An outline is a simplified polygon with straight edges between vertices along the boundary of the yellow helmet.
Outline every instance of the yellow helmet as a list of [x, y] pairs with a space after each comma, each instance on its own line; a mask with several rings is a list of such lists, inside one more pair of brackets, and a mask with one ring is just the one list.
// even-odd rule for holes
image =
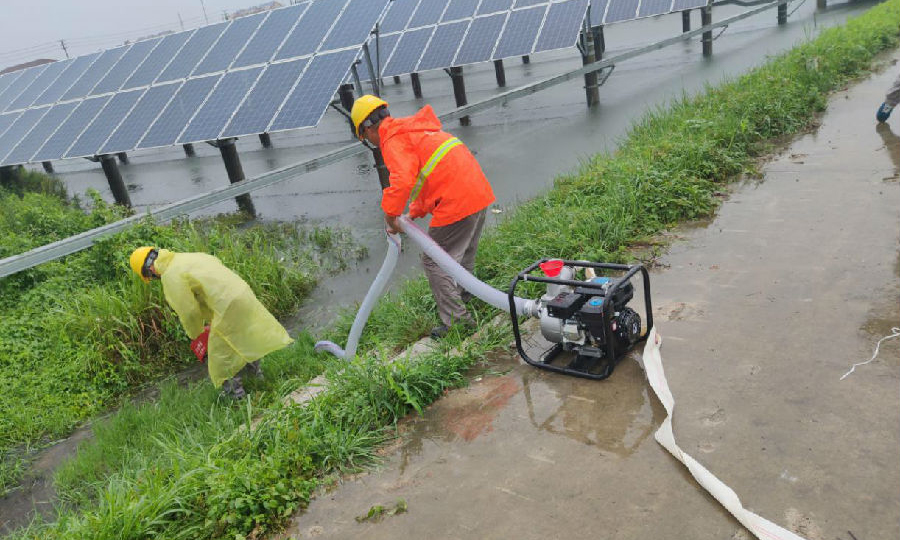
[[131, 268], [145, 283], [149, 282], [149, 278], [143, 274], [143, 270], [146, 260], [151, 253], [156, 251], [156, 247], [144, 246], [134, 250], [130, 256], [129, 262]]
[[355, 100], [351, 109], [351, 119], [357, 136], [362, 139], [360, 130], [360, 126], [373, 112], [381, 107], [387, 107], [388, 103], [376, 96], [367, 94], [362, 96]]

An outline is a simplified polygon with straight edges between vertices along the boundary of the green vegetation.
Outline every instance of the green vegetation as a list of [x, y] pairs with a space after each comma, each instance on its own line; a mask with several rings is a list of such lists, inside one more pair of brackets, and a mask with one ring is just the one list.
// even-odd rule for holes
[[[224, 263], [246, 279], [262, 302], [277, 316], [290, 315], [312, 288], [321, 271], [341, 269], [356, 255], [345, 233], [321, 229], [299, 229], [293, 225], [271, 224], [237, 228], [226, 223], [230, 218], [197, 222], [179, 221], [163, 227], [149, 218], [128, 231], [102, 240], [92, 248], [0, 280], [0, 377], [5, 391], [0, 395], [0, 451], [5, 456], [0, 467], [0, 492], [9, 487], [22, 472], [22, 458], [46, 440], [68, 434], [75, 425], [114, 406], [144, 383], [183, 369], [192, 362], [187, 340], [174, 312], [166, 306], [159, 284], [146, 286], [128, 268], [128, 255], [137, 245], [154, 244], [178, 251], [203, 251], [217, 254]], [[36, 173], [22, 173], [6, 179], [0, 187], [0, 255], [7, 256], [125, 217], [125, 209], [105, 204], [97, 193], [92, 193], [92, 210], [86, 213], [76, 201], [68, 201], [58, 182]]]
[[[441, 343], [441, 349], [412, 361], [382, 362], [432, 325], [433, 304], [424, 281], [419, 278], [379, 304], [365, 333], [358, 360], [326, 369], [332, 385], [305, 407], [283, 404], [275, 398], [287, 388], [264, 387], [253, 401], [219, 410], [202, 388], [165, 389], [161, 403], [181, 402], [170, 417], [165, 406], [150, 405], [125, 411], [105, 425], [94, 444], [85, 445], [75, 460], [60, 473], [59, 483], [72, 507], [62, 510], [56, 523], [37, 524], [12, 536], [16, 538], [116, 539], [173, 538], [258, 538], [279, 527], [331, 474], [371, 463], [374, 449], [401, 417], [414, 410], [420, 411], [446, 388], [463, 382], [463, 372], [492, 348], [509, 340], [508, 327], [486, 329], [480, 339], [464, 341], [458, 334]], [[485, 237], [478, 264], [480, 276], [500, 286], [523, 266], [542, 256], [557, 254], [575, 258], [622, 260], [630, 243], [644, 239], [679, 221], [708, 214], [716, 206], [715, 191], [741, 173], [754, 170], [754, 160], [776, 141], [809, 128], [832, 91], [870, 69], [878, 52], [897, 45], [900, 26], [900, 0], [890, 0], [840, 28], [832, 29], [742, 77], [645, 117], [631, 132], [613, 156], [598, 156], [576, 173], [558, 179], [552, 192], [525, 204]], [[302, 339], [275, 362], [306, 362], [311, 355], [310, 339]], [[149, 429], [133, 453], [129, 433], [138, 422]], [[344, 318], [336, 335], [345, 335], [349, 317]]]

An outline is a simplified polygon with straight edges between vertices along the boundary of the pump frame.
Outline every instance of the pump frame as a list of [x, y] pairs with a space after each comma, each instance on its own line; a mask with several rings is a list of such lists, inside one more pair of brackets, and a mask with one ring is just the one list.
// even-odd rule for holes
[[[526, 363], [538, 368], [583, 378], [602, 380], [611, 375], [617, 362], [631, 349], [617, 350], [616, 341], [609, 324], [603, 324], [604, 337], [606, 349], [604, 358], [606, 364], [599, 373], [592, 373], [588, 370], [595, 367], [594, 363], [579, 370], [578, 363], [585, 364], [583, 357], [579, 352], [567, 366], [559, 366], [550, 364], [563, 350], [563, 344], [558, 342], [542, 353], [539, 361], [530, 358], [523, 348], [515, 302], [515, 290], [520, 282], [535, 282], [601, 290], [603, 285], [584, 281], [562, 279], [531, 275], [542, 263], [552, 259], [544, 258], [537, 261], [518, 273], [509, 286], [508, 294], [510, 313], [517, 351]], [[646, 339], [653, 322], [649, 274], [645, 267], [640, 264], [629, 265], [610, 263], [596, 263], [587, 261], [563, 260], [563, 265], [577, 268], [591, 268], [604, 270], [625, 271], [624, 276], [616, 278], [617, 282], [606, 291], [606, 298], [613, 298], [620, 286], [630, 281], [639, 271], [642, 275], [646, 316], [646, 330], [640, 335], [635, 344]], [[603, 302], [604, 320], [611, 321], [614, 315], [614, 302]]]

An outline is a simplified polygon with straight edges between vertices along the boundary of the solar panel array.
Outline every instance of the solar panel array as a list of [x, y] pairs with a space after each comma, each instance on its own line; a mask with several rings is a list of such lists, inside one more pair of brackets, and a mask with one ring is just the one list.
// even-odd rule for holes
[[314, 126], [319, 122], [366, 39], [387, 8], [387, 0], [310, 0], [294, 5], [67, 60], [43, 65], [0, 76], [0, 165], [88, 156]]
[[595, 26], [628, 21], [648, 17], [703, 7], [707, 5], [707, 0], [591, 0], [591, 22]]
[[[447, 1], [423, 0], [393, 0], [381, 25], [378, 48], [383, 77], [483, 62], [563, 48], [574, 47], [586, 13], [589, 0], [451, 0]], [[369, 78], [367, 68], [363, 66], [358, 75], [363, 78]]]

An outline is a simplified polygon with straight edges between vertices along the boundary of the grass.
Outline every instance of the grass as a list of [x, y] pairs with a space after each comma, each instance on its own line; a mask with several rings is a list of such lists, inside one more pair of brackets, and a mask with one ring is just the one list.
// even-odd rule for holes
[[[461, 341], [464, 336], [453, 335], [435, 352], [389, 365], [382, 361], [426, 331], [432, 325], [434, 307], [424, 279], [413, 280], [378, 304], [361, 342], [359, 359], [347, 365], [332, 364], [326, 369], [332, 385], [306, 407], [280, 405], [274, 389], [243, 407], [231, 406], [227, 412], [212, 412], [200, 389], [182, 394], [182, 398], [199, 400], [185, 416], [219, 422], [220, 436], [214, 439], [205, 426], [184, 429], [184, 436], [175, 435], [176, 428], [166, 428], [127, 459], [102, 458], [105, 444], [128, 456], [129, 441], [121, 435], [85, 446], [71, 465], [74, 479], [64, 489], [74, 506], [61, 509], [57, 521], [20, 530], [11, 538], [259, 538], [280, 527], [295, 510], [304, 506], [315, 488], [334, 473], [370, 464], [376, 445], [389, 435], [397, 420], [411, 411], [421, 411], [447, 388], [464, 383], [464, 371], [491, 349], [509, 340], [508, 327], [493, 328], [478, 340]], [[811, 127], [831, 92], [871, 69], [877, 52], [896, 46], [900, 24], [900, 0], [890, 0], [840, 28], [832, 29], [742, 77], [648, 115], [633, 128], [614, 155], [598, 155], [577, 172], [558, 178], [551, 192], [526, 203], [484, 237], [478, 260], [479, 276], [496, 285], [505, 285], [513, 273], [540, 257], [551, 255], [599, 260], [624, 260], [629, 243], [640, 241], [681, 220], [707, 215], [716, 207], [715, 191], [741, 173], [753, 170], [755, 159], [778, 141]], [[313, 361], [308, 341], [284, 353], [304, 363]], [[340, 340], [350, 323], [347, 315], [332, 335]], [[232, 427], [255, 416], [260, 421], [251, 429]], [[460, 346], [461, 353], [450, 354], [451, 346]], [[483, 307], [477, 314], [484, 318], [490, 311]]]
[[[190, 365], [192, 356], [178, 318], [165, 302], [159, 284], [145, 285], [130, 272], [127, 260], [132, 248], [150, 243], [179, 251], [203, 251], [213, 253], [248, 282], [262, 303], [277, 317], [291, 315], [322, 273], [343, 269], [362, 253], [346, 231], [297, 227], [291, 224], [246, 225], [232, 216], [198, 222], [180, 221], [163, 227], [149, 218], [133, 229], [101, 240], [92, 248], [0, 280], [0, 377], [4, 390], [0, 396], [0, 493], [13, 486], [24, 471], [23, 459], [49, 440], [67, 435], [78, 424], [116, 406], [147, 383]], [[127, 211], [104, 203], [95, 192], [90, 213], [74, 201], [68, 201], [53, 180], [36, 173], [24, 173], [0, 184], [0, 237], [12, 240], [3, 246], [13, 252], [34, 247], [122, 217]]]

